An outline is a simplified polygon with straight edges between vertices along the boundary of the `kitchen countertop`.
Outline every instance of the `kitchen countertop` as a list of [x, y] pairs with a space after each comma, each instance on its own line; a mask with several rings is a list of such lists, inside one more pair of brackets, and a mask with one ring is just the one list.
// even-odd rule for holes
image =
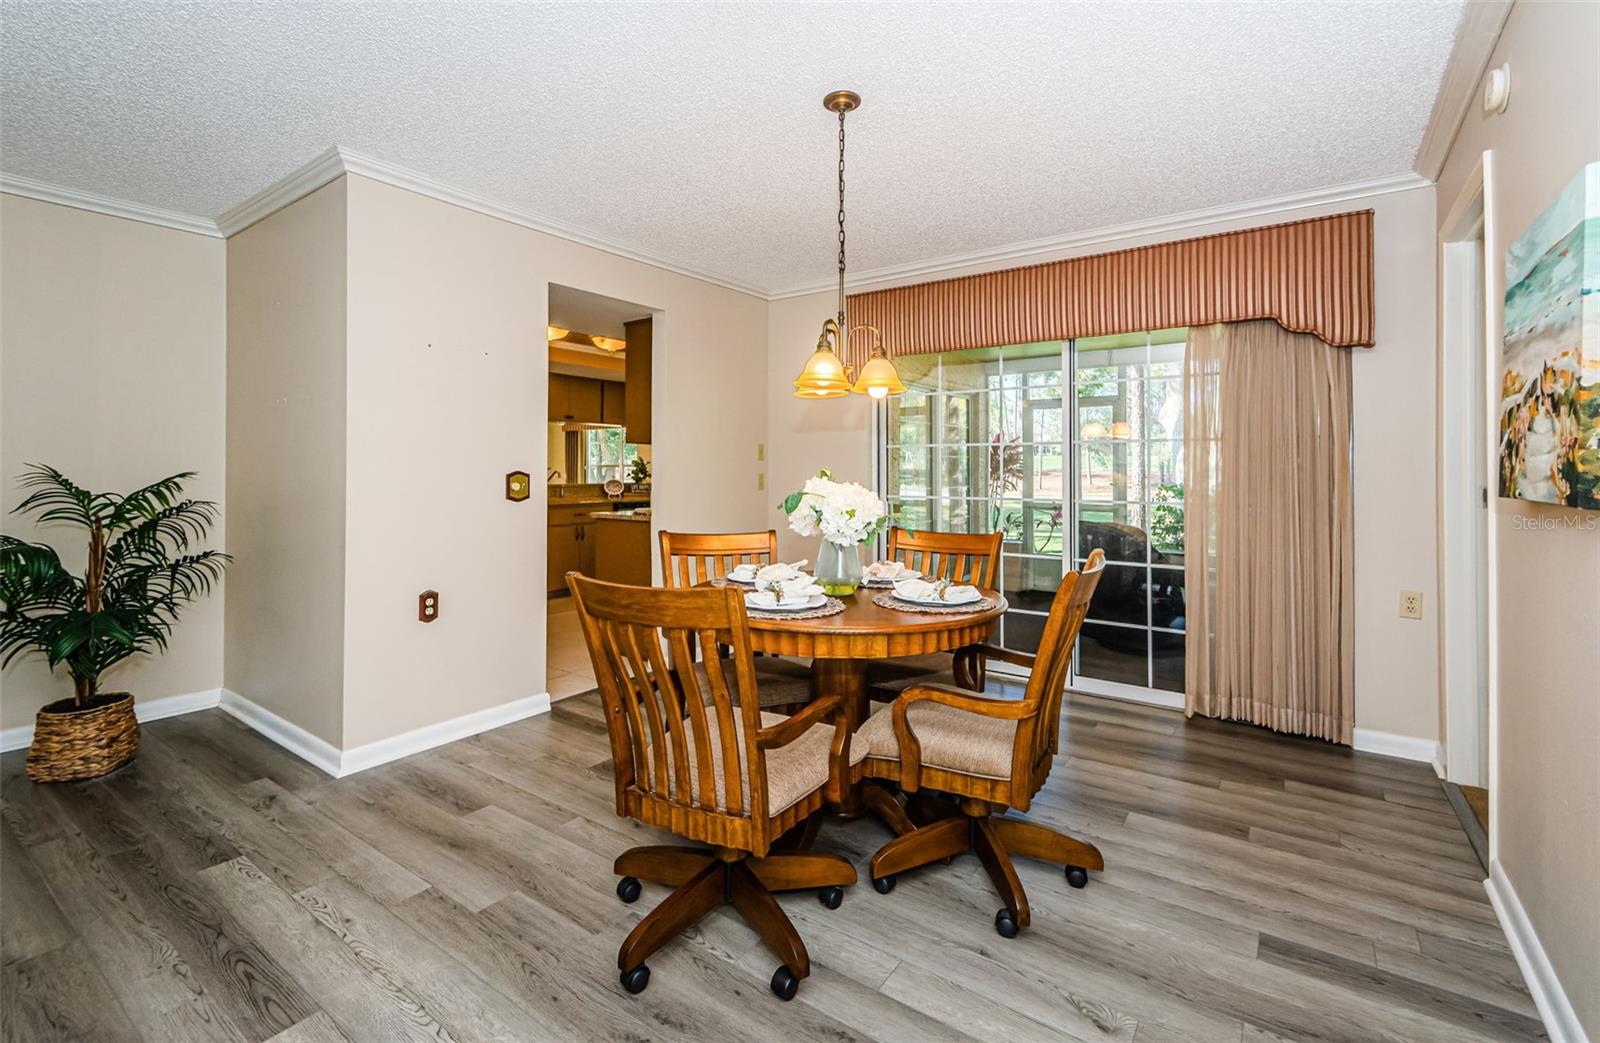
[[648, 507], [636, 509], [628, 509], [604, 512], [596, 512], [590, 516], [590, 521], [606, 521], [648, 523], [652, 514]]
[[551, 497], [547, 498], [547, 505], [553, 507], [587, 507], [616, 504], [629, 504], [642, 507], [648, 507], [650, 503], [649, 498], [643, 498], [623, 496], [614, 501], [608, 498], [579, 498]]

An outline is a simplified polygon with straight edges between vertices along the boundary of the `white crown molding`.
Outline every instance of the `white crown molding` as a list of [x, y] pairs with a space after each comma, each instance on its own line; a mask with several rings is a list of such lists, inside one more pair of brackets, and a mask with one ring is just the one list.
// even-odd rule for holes
[[467, 191], [455, 188], [412, 170], [346, 149], [338, 149], [347, 173], [358, 175], [572, 242], [688, 277], [763, 299], [771, 299], [758, 288], [731, 278], [679, 264], [634, 248], [608, 237]]
[[230, 237], [277, 211], [329, 183], [346, 172], [340, 151], [336, 146], [328, 149], [280, 180], [226, 211], [216, 219], [216, 225], [224, 237]]
[[[0, 191], [226, 239], [343, 175], [353, 174], [651, 266], [771, 301], [833, 289], [835, 284], [826, 280], [769, 293], [746, 283], [668, 261], [609, 238], [444, 184], [420, 173], [335, 145], [272, 185], [223, 213], [214, 221], [146, 207], [0, 174]], [[1230, 220], [1256, 219], [1313, 206], [1337, 204], [1433, 184], [1413, 171], [1401, 174], [1298, 193], [1191, 211], [1169, 216], [978, 250], [929, 260], [859, 272], [850, 278], [851, 293], [906, 283], [1051, 260], [1134, 238], [1164, 239]]]
[[[925, 261], [860, 271], [849, 278], [848, 292], [856, 293], [910, 283], [1055, 260], [1093, 248], [1136, 238], [1164, 239], [1223, 221], [1258, 218], [1314, 206], [1336, 204], [1384, 194], [1430, 186], [1433, 182], [1410, 171], [1400, 174], [1268, 198], [1189, 211], [1163, 217], [950, 255]], [[767, 300], [784, 299], [834, 289], [836, 281], [822, 281], [769, 293]]]
[[0, 192], [102, 214], [211, 237], [221, 237], [216, 222], [194, 216], [108, 197], [94, 193], [55, 186], [29, 178], [0, 173]]
[[[221, 696], [221, 689], [205, 690], [162, 697], [144, 701], [135, 700], [134, 707], [136, 720], [143, 723], [218, 706]], [[26, 748], [31, 745], [34, 729], [32, 724], [6, 729], [0, 733], [0, 753]]]
[[1469, 0], [1465, 7], [1439, 89], [1413, 165], [1419, 175], [1431, 181], [1437, 179], [1461, 126], [1477, 97], [1478, 86], [1487, 67], [1512, 6], [1512, 0]]
[[1549, 1037], [1552, 1041], [1580, 1041], [1588, 1038], [1522, 904], [1516, 891], [1498, 860], [1491, 859], [1488, 879], [1484, 882], [1492, 905]]

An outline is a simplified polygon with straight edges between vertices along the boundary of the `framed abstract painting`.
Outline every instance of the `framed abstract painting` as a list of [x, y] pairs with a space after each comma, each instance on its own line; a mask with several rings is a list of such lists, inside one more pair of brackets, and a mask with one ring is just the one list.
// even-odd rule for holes
[[1499, 422], [1499, 496], [1600, 511], [1600, 162], [1585, 166], [1560, 195], [1507, 251]]

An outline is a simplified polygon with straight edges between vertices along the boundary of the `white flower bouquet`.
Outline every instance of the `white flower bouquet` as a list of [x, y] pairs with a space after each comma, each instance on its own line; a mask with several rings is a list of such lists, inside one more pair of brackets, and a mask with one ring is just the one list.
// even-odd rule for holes
[[840, 547], [851, 547], [866, 542], [887, 529], [889, 518], [884, 504], [872, 491], [857, 483], [835, 481], [828, 470], [824, 469], [806, 481], [803, 489], [791, 494], [783, 501], [782, 508], [788, 516], [790, 529], [801, 536], [820, 536], [826, 541]]
[[884, 502], [861, 484], [835, 481], [827, 470], [823, 469], [783, 501], [781, 508], [787, 514], [791, 530], [802, 536], [821, 536], [815, 578], [827, 594], [838, 596], [854, 593], [863, 580], [859, 546], [884, 531], [890, 522]]

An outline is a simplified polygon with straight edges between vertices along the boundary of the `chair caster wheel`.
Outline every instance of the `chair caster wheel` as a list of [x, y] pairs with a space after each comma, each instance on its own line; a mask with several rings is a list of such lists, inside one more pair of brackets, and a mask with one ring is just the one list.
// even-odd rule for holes
[[1068, 865], [1065, 869], [1065, 877], [1070, 886], [1077, 889], [1085, 887], [1088, 881], [1087, 871], [1081, 867]]
[[843, 897], [843, 888], [836, 886], [821, 889], [818, 893], [819, 900], [823, 906], [831, 910], [836, 910], [841, 906]]
[[642, 964], [630, 970], [621, 972], [620, 981], [624, 989], [631, 994], [637, 994], [643, 991], [649, 983], [650, 975], [649, 967]]
[[1012, 912], [1008, 909], [1003, 908], [997, 912], [995, 919], [995, 926], [998, 933], [1003, 937], [1008, 939], [1015, 938], [1019, 932], [1019, 928]]
[[780, 966], [773, 974], [770, 985], [772, 992], [780, 999], [786, 1001], [792, 1000], [797, 993], [800, 980], [785, 966]]
[[616, 893], [623, 902], [631, 904], [639, 898], [642, 892], [640, 881], [636, 878], [628, 876], [622, 878], [617, 885]]
[[872, 885], [877, 892], [881, 894], [888, 894], [895, 888], [896, 882], [896, 878], [893, 874], [883, 877], [872, 877]]

